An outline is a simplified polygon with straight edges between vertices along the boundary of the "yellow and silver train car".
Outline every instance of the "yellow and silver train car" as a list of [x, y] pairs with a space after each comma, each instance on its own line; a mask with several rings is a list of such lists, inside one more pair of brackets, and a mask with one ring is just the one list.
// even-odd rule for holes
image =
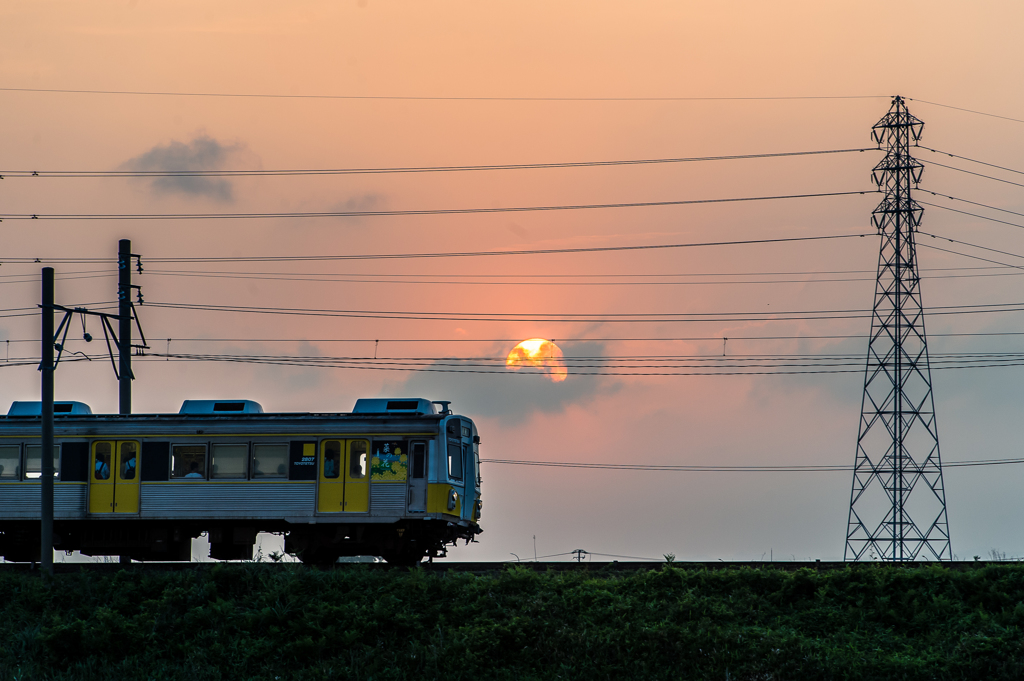
[[[206, 532], [214, 559], [251, 559], [257, 532], [284, 534], [286, 551], [309, 563], [327, 564], [341, 556], [374, 555], [399, 564], [417, 563], [425, 556], [445, 555], [447, 545], [480, 534], [479, 435], [471, 419], [451, 413], [447, 403], [416, 399], [359, 399], [352, 413], [265, 413], [255, 401], [186, 400], [178, 414], [94, 415], [85, 403], [59, 401], [55, 406], [54, 548], [91, 555], [116, 555], [137, 560], [190, 560], [192, 539]], [[6, 417], [0, 416], [0, 555], [11, 561], [38, 561], [40, 549], [41, 418], [39, 402], [15, 402]]]

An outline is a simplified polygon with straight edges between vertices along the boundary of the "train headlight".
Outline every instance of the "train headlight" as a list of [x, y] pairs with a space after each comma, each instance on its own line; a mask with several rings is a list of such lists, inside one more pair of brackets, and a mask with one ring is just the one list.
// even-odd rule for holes
[[455, 509], [458, 502], [459, 497], [457, 491], [452, 488], [449, 492], [447, 506], [447, 510], [452, 511]]

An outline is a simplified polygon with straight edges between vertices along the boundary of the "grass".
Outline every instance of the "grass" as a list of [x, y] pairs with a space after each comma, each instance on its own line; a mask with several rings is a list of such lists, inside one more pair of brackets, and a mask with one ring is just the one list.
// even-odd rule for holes
[[826, 571], [755, 568], [708, 570], [666, 565], [662, 569], [621, 575], [580, 572], [537, 573], [516, 567], [491, 575], [372, 570], [356, 565], [327, 572], [296, 565], [223, 564], [192, 571], [64, 574], [47, 581], [34, 574], [0, 574], [0, 679], [309, 679], [587, 679], [1017, 679], [1024, 675], [1024, 565], [988, 565], [960, 572], [936, 566], [902, 567], [869, 565]]

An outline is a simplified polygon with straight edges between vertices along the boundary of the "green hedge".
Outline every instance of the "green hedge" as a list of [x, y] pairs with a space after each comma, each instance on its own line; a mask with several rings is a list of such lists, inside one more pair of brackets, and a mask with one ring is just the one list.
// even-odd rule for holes
[[58, 575], [51, 581], [32, 574], [0, 574], [0, 679], [462, 679], [480, 681], [540, 679], [963, 679], [1016, 679], [1024, 676], [1024, 566], [1005, 564], [960, 571], [933, 566], [911, 567], [863, 566], [827, 571], [757, 568], [708, 570], [677, 567], [623, 574], [572, 572], [537, 573], [520, 568], [487, 575], [370, 569], [359, 565], [325, 572], [297, 565], [219, 564], [208, 568], [175, 572], [136, 571]]

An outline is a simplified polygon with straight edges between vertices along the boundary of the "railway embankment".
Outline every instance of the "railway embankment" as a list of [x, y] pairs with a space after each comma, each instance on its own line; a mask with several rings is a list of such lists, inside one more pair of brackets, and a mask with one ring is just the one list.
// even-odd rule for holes
[[969, 567], [859, 565], [831, 569], [670, 565], [631, 570], [601, 568], [539, 571], [519, 565], [488, 571], [399, 570], [353, 565], [331, 570], [249, 563], [216, 565], [190, 570], [125, 569], [64, 571], [49, 579], [32, 572], [0, 572], [0, 678], [9, 679], [475, 679], [813, 679], [1007, 679], [1024, 677], [1024, 564], [992, 564]]

